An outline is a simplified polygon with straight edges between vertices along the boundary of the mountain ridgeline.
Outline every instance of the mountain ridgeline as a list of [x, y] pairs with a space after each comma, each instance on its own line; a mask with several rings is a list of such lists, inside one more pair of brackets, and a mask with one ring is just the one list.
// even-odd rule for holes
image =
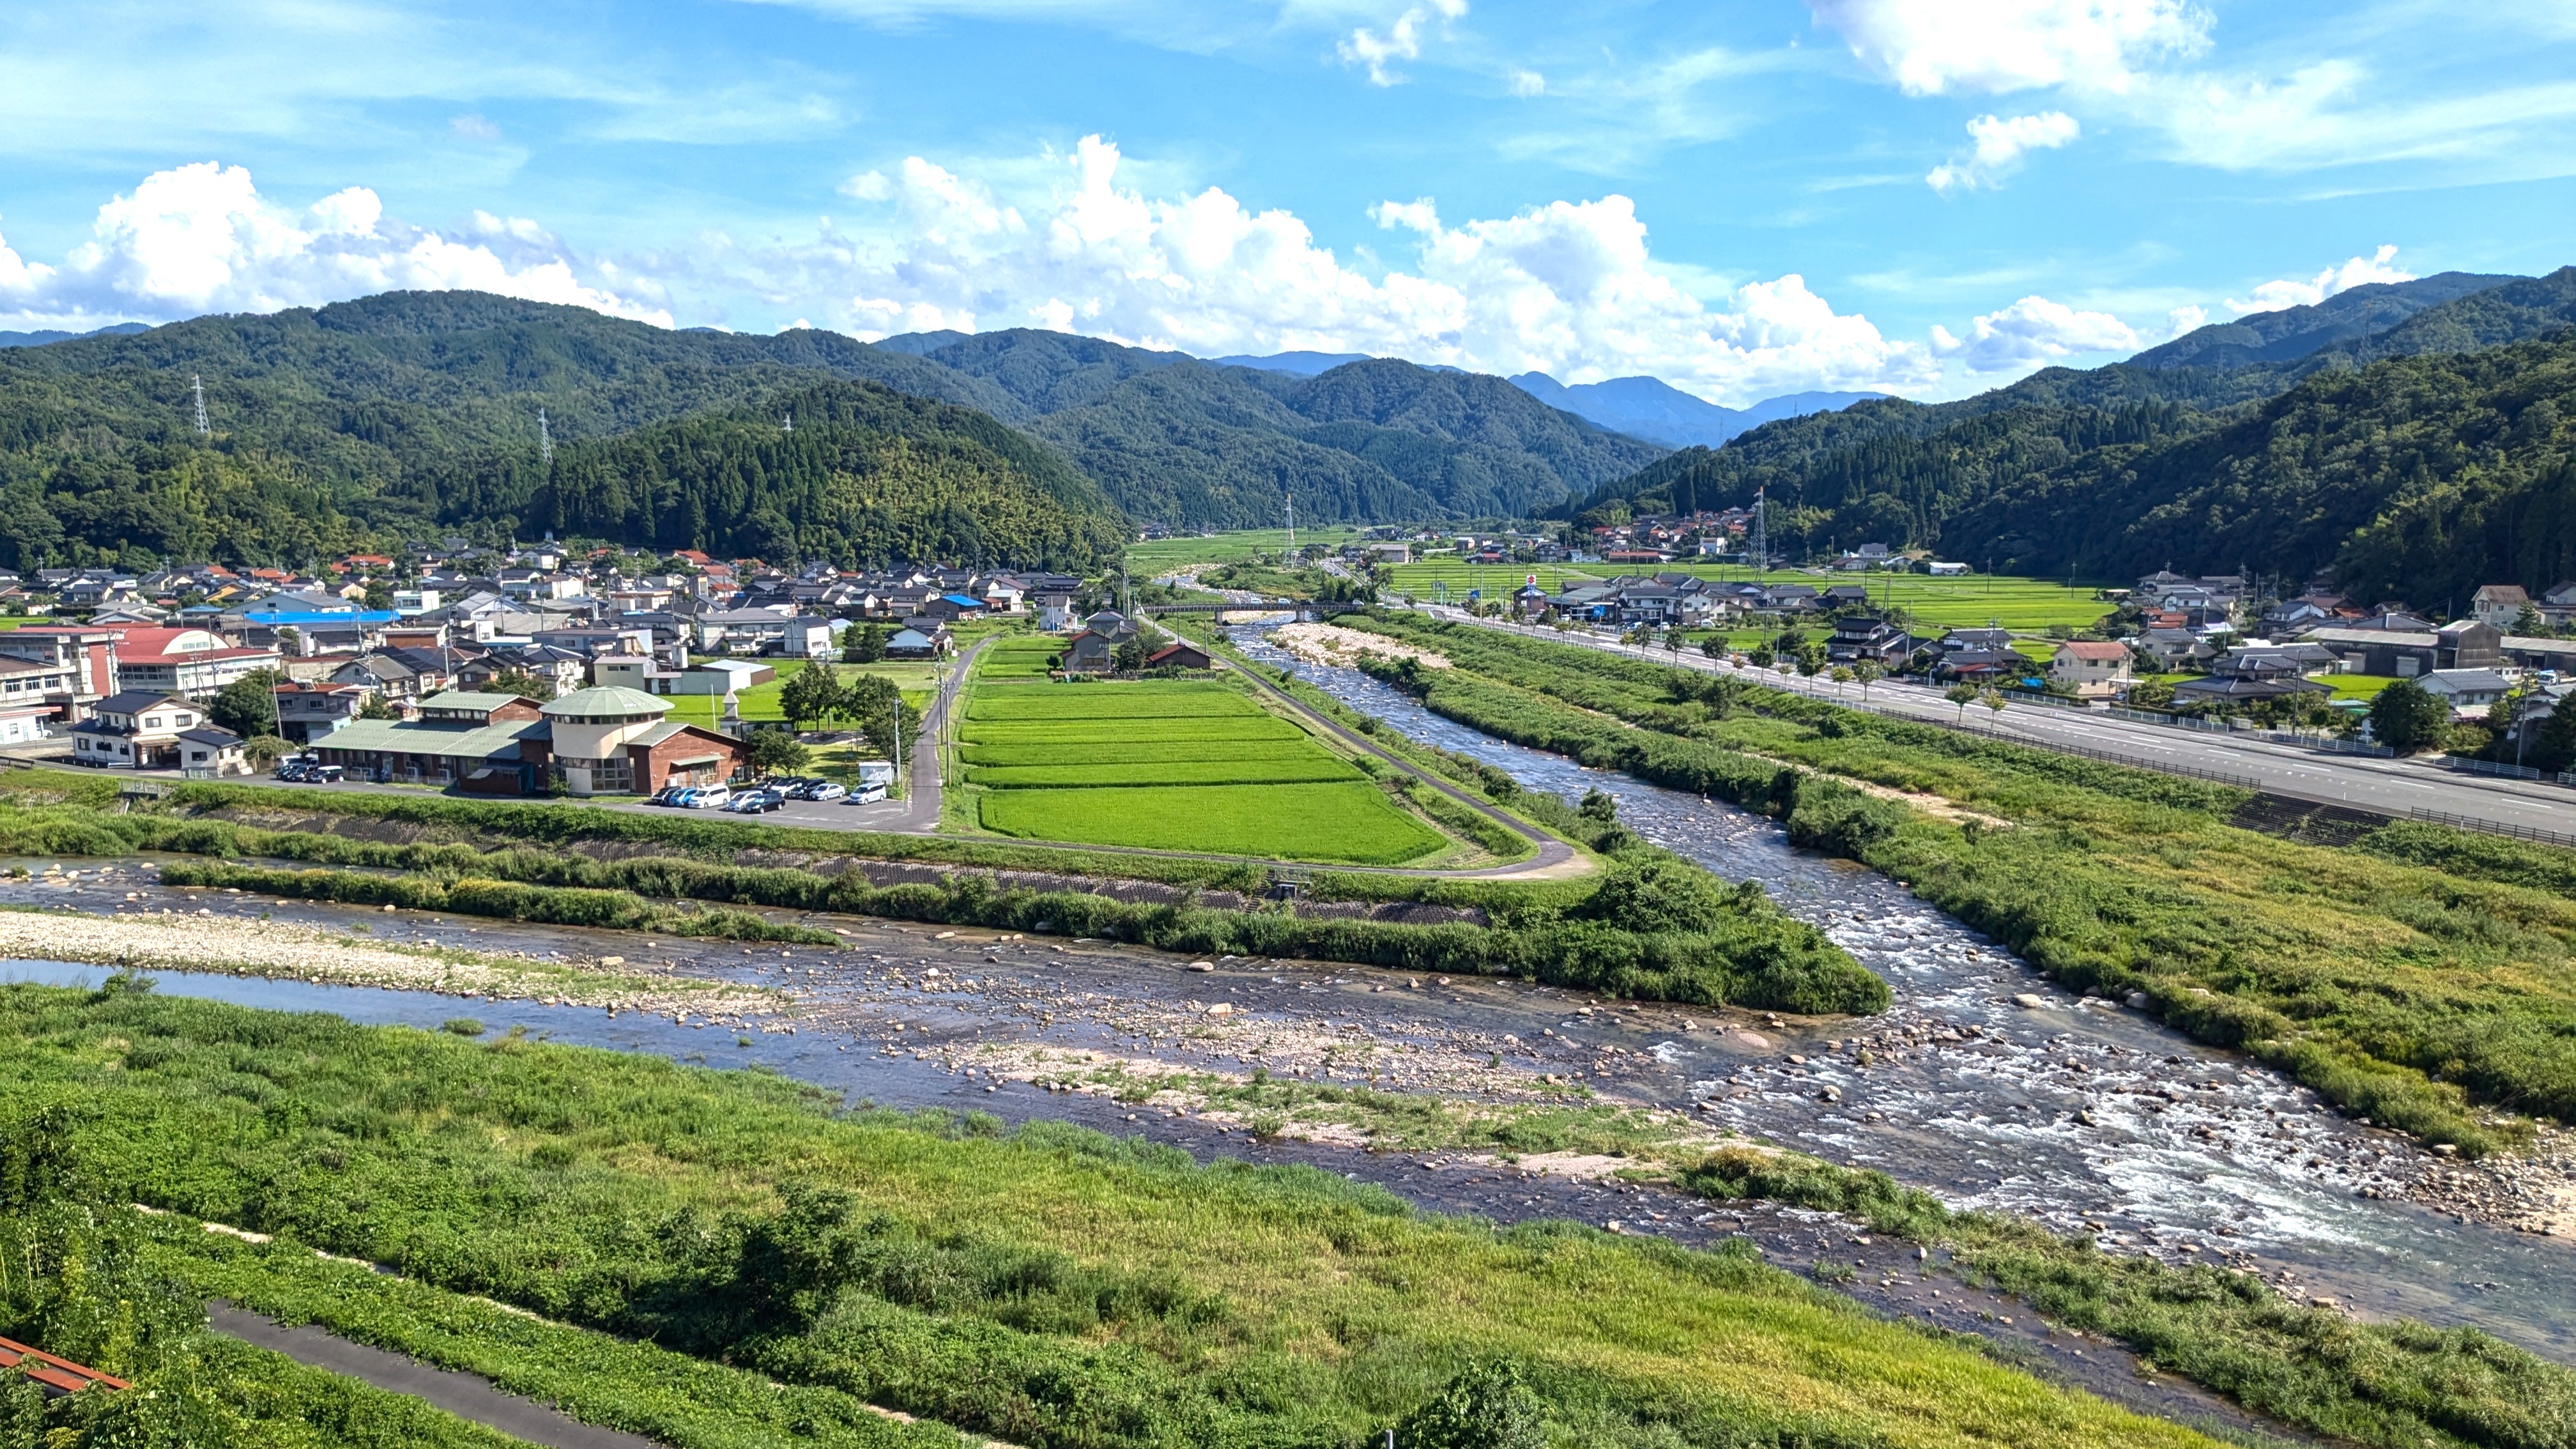
[[[1199, 363], [1175, 354], [1032, 330], [892, 338], [880, 346], [805, 328], [766, 337], [670, 329], [475, 292], [392, 293], [322, 308], [209, 318], [0, 350], [0, 566], [118, 563], [208, 557], [229, 562], [307, 562], [368, 543], [464, 532], [478, 538], [556, 530], [657, 542], [668, 535], [713, 549], [762, 539], [765, 558], [864, 556], [978, 539], [990, 558], [1073, 567], [1114, 555], [1116, 537], [1136, 521], [1185, 527], [1267, 525], [1293, 494], [1300, 520], [1361, 522], [1524, 515], [1629, 474], [1664, 451], [1547, 407], [1499, 379], [1365, 359], [1312, 377]], [[758, 426], [802, 404], [838, 420], [813, 445], [827, 452], [841, 482], [817, 482], [826, 454], [784, 449]], [[950, 408], [898, 417], [865, 389], [830, 396], [811, 391], [827, 383], [867, 383]], [[579, 476], [540, 477], [540, 414], [559, 462], [589, 470]], [[194, 382], [202, 377], [210, 433], [194, 431]], [[877, 431], [906, 445], [891, 452], [855, 441]], [[610, 485], [600, 470], [655, 465]], [[635, 512], [637, 499], [661, 499], [682, 510]], [[684, 420], [705, 424], [683, 434], [643, 434]]]
[[1938, 406], [1887, 400], [1770, 424], [1716, 447], [1678, 451], [1586, 498], [1580, 516], [1747, 504], [1763, 489], [1773, 509], [1771, 538], [1793, 549], [1883, 543], [1918, 546], [1995, 571], [2119, 578], [2165, 566], [2206, 573], [2248, 568], [2295, 583], [2329, 568], [2345, 592], [2455, 610], [2483, 582], [2515, 582], [2537, 590], [2576, 575], [2576, 267], [2535, 279], [2444, 276], [2345, 293], [2325, 303], [2203, 329], [2123, 364], [2083, 372], [2055, 368], [1996, 391]]

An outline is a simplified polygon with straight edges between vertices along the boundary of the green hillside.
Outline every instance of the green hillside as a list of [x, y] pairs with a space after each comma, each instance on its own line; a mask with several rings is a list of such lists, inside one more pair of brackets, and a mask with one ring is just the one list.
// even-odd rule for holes
[[2296, 583], [2328, 567], [2350, 593], [2453, 608], [2485, 581], [2542, 588], [2576, 575], [2576, 477], [2570, 474], [2576, 267], [2427, 304], [2370, 337], [2332, 337], [2325, 321], [2298, 335], [2320, 343], [2309, 355], [2228, 366], [2116, 366], [2083, 372], [2056, 369], [1970, 400], [1927, 406], [1892, 400], [1771, 424], [1714, 449], [1685, 449], [1591, 495], [1585, 517], [1746, 504], [1767, 488], [1773, 539], [1795, 551], [1874, 541], [1927, 548], [1999, 572], [2117, 578], [2165, 567], [2212, 572], [2249, 568]]
[[1187, 357], [1043, 331], [1015, 330], [964, 337], [934, 333], [888, 339], [880, 351], [903, 350], [1005, 391], [1033, 416], [1022, 425], [1062, 447], [1132, 517], [1190, 529], [1272, 526], [1281, 519], [1283, 495], [1294, 493], [1300, 519], [1361, 522], [1529, 515], [1628, 474], [1666, 451], [1549, 407], [1502, 379], [1380, 359], [1351, 363], [1312, 378], [1203, 363]]
[[512, 472], [536, 481], [526, 501], [498, 500], [529, 526], [661, 551], [688, 548], [774, 560], [824, 558], [848, 566], [926, 559], [1086, 570], [1118, 555], [1126, 523], [1097, 487], [1047, 447], [971, 409], [911, 397], [871, 383], [841, 381], [770, 398], [760, 407], [689, 418], [558, 451], [549, 476]]
[[[872, 379], [920, 396], [1021, 415], [1014, 399], [959, 373], [829, 334], [801, 330], [767, 338], [660, 329], [583, 310], [471, 293], [393, 293], [327, 308], [201, 318], [140, 333], [0, 351], [0, 562], [16, 568], [115, 561], [144, 567], [160, 556], [270, 562], [307, 561], [363, 542], [442, 529], [505, 534], [515, 524], [504, 508], [531, 489], [518, 475], [537, 466], [540, 407], [559, 446], [606, 438], [693, 412], [733, 407], [835, 377]], [[192, 383], [202, 377], [211, 433], [201, 441], [192, 429]]]

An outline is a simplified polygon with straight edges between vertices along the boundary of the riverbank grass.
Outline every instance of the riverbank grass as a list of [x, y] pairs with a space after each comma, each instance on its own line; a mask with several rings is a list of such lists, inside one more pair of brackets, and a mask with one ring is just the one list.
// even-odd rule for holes
[[1416, 1215], [1386, 1193], [1313, 1170], [1194, 1165], [1183, 1153], [1043, 1123], [1006, 1133], [988, 1119], [844, 1114], [828, 1096], [780, 1079], [523, 1041], [492, 1042], [136, 994], [0, 987], [0, 1138], [47, 1131], [48, 1161], [99, 1204], [141, 1203], [386, 1265], [418, 1281], [739, 1368], [793, 1388], [831, 1389], [1036, 1449], [1341, 1445], [1375, 1437], [1477, 1359], [1508, 1359], [1538, 1391], [1553, 1441], [1614, 1449], [1762, 1444], [1954, 1446], [2201, 1446], [2203, 1437], [2043, 1382], [1944, 1336], [1880, 1320], [1737, 1249], [1707, 1254], [1562, 1223], [1508, 1228]]

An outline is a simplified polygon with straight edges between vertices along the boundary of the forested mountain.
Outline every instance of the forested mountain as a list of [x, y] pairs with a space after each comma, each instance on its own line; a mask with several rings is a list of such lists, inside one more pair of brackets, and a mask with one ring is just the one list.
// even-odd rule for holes
[[[1593, 495], [1585, 516], [1742, 504], [1767, 487], [1774, 541], [1796, 551], [1873, 541], [1925, 547], [1997, 571], [2120, 578], [2170, 565], [2210, 572], [2244, 567], [2297, 582], [2325, 567], [2352, 593], [2447, 608], [2482, 582], [2516, 582], [2535, 589], [2576, 577], [2576, 478], [2568, 466], [2576, 404], [2576, 267], [2544, 277], [2464, 292], [2369, 336], [2337, 336], [2303, 356], [2224, 366], [2115, 366], [2083, 372], [2057, 369], [1978, 397], [1931, 407], [1891, 400], [1765, 426], [1716, 449], [1685, 449]], [[2303, 335], [2295, 324], [2265, 342]], [[2334, 330], [2309, 318], [2305, 335]]]
[[[332, 307], [190, 320], [131, 336], [94, 337], [0, 352], [0, 562], [15, 567], [167, 557], [286, 562], [317, 558], [373, 538], [443, 530], [508, 533], [518, 524], [505, 507], [533, 490], [497, 481], [537, 466], [540, 407], [559, 446], [615, 436], [694, 412], [734, 408], [835, 377], [871, 379], [913, 395], [1021, 415], [1025, 410], [1005, 392], [954, 371], [828, 333], [800, 330], [769, 337], [664, 330], [591, 312], [472, 293], [393, 293]], [[193, 433], [191, 378], [203, 377], [211, 436]]]
[[2340, 343], [2382, 332], [2422, 310], [2477, 292], [2528, 279], [2512, 276], [2448, 272], [2400, 283], [2377, 283], [2352, 287], [2319, 303], [2252, 314], [2232, 322], [2207, 325], [2128, 359], [2128, 366], [2149, 368], [2197, 367], [2238, 367], [2298, 360]]
[[1026, 410], [1023, 427], [1062, 446], [1132, 517], [1189, 528], [1273, 525], [1292, 492], [1301, 518], [1324, 522], [1519, 515], [1541, 511], [1636, 468], [1663, 450], [1548, 406], [1501, 379], [1385, 359], [1361, 359], [1313, 373], [1207, 364], [1188, 357], [1051, 332], [1022, 329], [964, 336], [941, 332], [888, 338], [879, 347], [911, 353], [1001, 390]]
[[515, 471], [497, 485], [534, 484], [526, 498], [492, 500], [533, 528], [664, 551], [685, 548], [778, 561], [825, 559], [847, 566], [924, 560], [1085, 570], [1119, 553], [1127, 523], [1098, 488], [1051, 449], [973, 410], [911, 397], [868, 382], [835, 382], [766, 400], [761, 407], [698, 415], [558, 451], [549, 474]]

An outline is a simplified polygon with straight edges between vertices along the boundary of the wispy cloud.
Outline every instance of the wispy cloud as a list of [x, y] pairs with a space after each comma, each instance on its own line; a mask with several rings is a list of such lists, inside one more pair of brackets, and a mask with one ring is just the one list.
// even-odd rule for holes
[[1989, 114], [1969, 121], [1966, 128], [1972, 140], [1972, 151], [1965, 157], [1956, 157], [1934, 168], [1924, 179], [1936, 192], [1944, 193], [1993, 187], [2019, 168], [2029, 151], [2067, 147], [2081, 136], [2081, 127], [2074, 118], [2062, 112], [2052, 111], [2033, 115], [2004, 118]]

